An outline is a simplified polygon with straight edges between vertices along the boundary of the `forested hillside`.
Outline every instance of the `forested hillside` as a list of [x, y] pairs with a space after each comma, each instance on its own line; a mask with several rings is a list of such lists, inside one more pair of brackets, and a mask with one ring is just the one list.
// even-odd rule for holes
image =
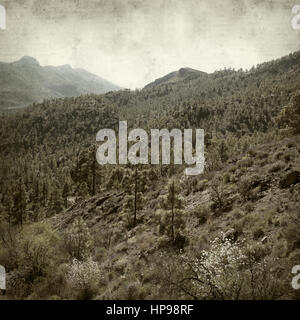
[[[208, 74], [193, 69], [185, 68], [157, 80], [139, 91], [122, 90], [99, 95], [92, 94], [66, 98], [46, 100], [16, 112], [1, 112], [0, 117], [0, 264], [5, 266], [10, 274], [8, 290], [13, 298], [44, 299], [150, 299], [262, 299], [299, 298], [291, 286], [291, 267], [300, 259], [299, 216], [300, 128], [300, 51], [278, 60], [265, 63], [249, 70], [223, 70]], [[183, 166], [100, 166], [96, 161], [96, 133], [103, 128], [118, 129], [119, 120], [127, 120], [130, 128], [169, 128], [203, 128], [205, 132], [205, 174], [195, 177], [184, 177]]]

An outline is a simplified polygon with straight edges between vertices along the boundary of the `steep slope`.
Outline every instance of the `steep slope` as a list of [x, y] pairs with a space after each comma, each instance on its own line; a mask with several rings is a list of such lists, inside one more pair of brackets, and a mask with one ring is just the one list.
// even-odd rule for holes
[[[280, 273], [278, 280], [266, 278], [264, 282], [265, 288], [260, 288], [258, 282], [255, 296], [248, 295], [247, 298], [272, 299], [273, 295], [282, 298], [291, 298], [296, 294], [289, 285], [289, 269], [299, 256], [300, 240], [293, 218], [299, 211], [300, 188], [299, 181], [300, 157], [299, 148], [300, 136], [279, 140], [270, 134], [262, 138], [264, 144], [255, 146], [247, 155], [247, 162], [242, 155], [236, 158], [230, 158], [224, 168], [218, 172], [210, 173], [188, 180], [183, 176], [178, 177], [183, 188], [181, 195], [184, 200], [184, 226], [183, 233], [185, 258], [197, 257], [203, 249], [209, 248], [212, 241], [220, 236], [240, 244], [249, 255], [249, 260], [255, 256], [263, 273], [268, 271], [267, 261], [271, 260], [272, 278], [279, 269]], [[167, 178], [162, 178], [144, 195], [148, 200], [138, 213], [139, 223], [134, 228], [128, 227], [127, 215], [122, 211], [126, 192], [118, 191], [102, 192], [84, 201], [79, 201], [64, 212], [49, 219], [49, 223], [62, 233], [71, 228], [75, 220], [79, 218], [83, 219], [97, 243], [94, 258], [99, 264], [105, 276], [102, 287], [98, 289], [98, 299], [174, 299], [191, 298], [193, 286], [188, 281], [181, 287], [176, 285], [183, 279], [188, 277], [188, 270], [182, 271], [183, 261], [164, 232], [167, 222], [159, 217], [159, 198], [166, 194]], [[293, 171], [299, 175], [286, 184], [282, 184]], [[274, 285], [279, 279], [281, 288], [269, 288], [270, 282]], [[200, 293], [199, 288], [194, 295], [201, 299]], [[215, 181], [219, 182], [216, 190]], [[223, 203], [220, 208], [219, 200]]]
[[52, 98], [59, 98], [75, 96], [90, 93], [101, 94], [106, 92], [120, 89], [119, 87], [93, 74], [81, 69], [74, 69], [68, 65], [56, 67], [52, 66], [40, 66], [38, 61], [31, 57], [23, 57], [18, 61], [11, 63], [0, 63], [0, 109], [6, 109], [23, 107], [31, 103], [41, 102], [43, 99]]
[[[287, 132], [279, 130], [274, 119], [300, 87], [300, 51], [292, 55], [261, 65], [249, 71], [224, 70], [185, 81], [185, 76], [173, 75], [163, 84], [142, 90], [110, 92], [103, 95], [92, 94], [68, 98], [48, 100], [17, 112], [0, 114], [0, 265], [9, 265], [9, 290], [15, 298], [91, 299], [95, 298], [118, 299], [260, 299], [299, 298], [299, 293], [291, 289], [291, 267], [299, 263], [300, 252], [299, 221], [300, 186], [299, 181], [300, 167], [300, 135], [286, 137]], [[95, 139], [97, 131], [102, 128], [117, 129], [119, 120], [128, 120], [130, 128], [205, 128], [205, 174], [194, 177], [185, 177], [181, 166], [151, 166], [135, 168], [131, 166], [99, 166], [95, 160]], [[95, 283], [94, 278], [83, 288], [68, 288], [70, 270], [77, 270], [78, 263], [73, 261], [72, 245], [66, 246], [68, 238], [77, 240], [76, 235], [86, 237], [86, 252], [94, 261], [83, 261], [83, 267], [95, 266], [101, 270], [101, 283]], [[43, 269], [37, 273], [29, 268], [27, 257], [19, 254], [29, 242], [36, 249], [51, 248]], [[166, 203], [173, 180], [182, 207], [175, 210], [175, 240], [170, 231], [171, 206]], [[15, 242], [7, 233], [9, 223], [18, 232], [18, 226], [24, 223], [24, 231]], [[198, 271], [204, 263], [215, 276], [210, 283], [205, 270]], [[137, 223], [132, 223], [135, 202], [137, 210]], [[216, 244], [211, 242], [218, 238], [222, 241]], [[2, 245], [3, 239], [11, 245]], [[32, 60], [32, 68], [38, 67]], [[241, 259], [242, 264], [234, 264]]]

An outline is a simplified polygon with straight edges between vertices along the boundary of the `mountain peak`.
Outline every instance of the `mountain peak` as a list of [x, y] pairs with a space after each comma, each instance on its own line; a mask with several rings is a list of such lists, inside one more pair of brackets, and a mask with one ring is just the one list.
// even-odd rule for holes
[[155, 87], [160, 85], [164, 85], [173, 83], [177, 83], [183, 81], [187, 81], [192, 80], [204, 75], [207, 75], [207, 73], [194, 69], [187, 67], [183, 67], [185, 68], [181, 68], [177, 71], [172, 72], [163, 77], [162, 77], [147, 85], [145, 88], [150, 88]]
[[184, 68], [180, 68], [178, 72], [182, 74], [183, 73], [195, 73], [199, 74], [203, 73], [204, 75], [204, 72], [191, 68], [187, 67], [182, 67]]
[[40, 66], [40, 64], [35, 58], [28, 56], [23, 56], [21, 59], [15, 62], [16, 63], [19, 65], [33, 65]]
[[40, 102], [44, 99], [71, 97], [76, 97], [81, 95], [93, 93], [96, 94], [101, 94], [112, 91], [121, 89], [121, 88], [91, 73], [73, 69], [71, 65], [66, 64], [61, 66], [41, 66], [39, 62], [34, 58], [29, 56], [23, 56], [20, 60], [10, 63], [0, 63], [0, 109], [5, 108], [18, 108], [23, 107], [32, 103], [36, 103]]

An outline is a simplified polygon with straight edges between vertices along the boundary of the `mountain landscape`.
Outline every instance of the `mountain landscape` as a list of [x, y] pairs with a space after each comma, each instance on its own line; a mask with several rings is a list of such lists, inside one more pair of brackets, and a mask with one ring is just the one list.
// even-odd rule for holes
[[[300, 254], [299, 217], [300, 206], [300, 51], [278, 59], [258, 65], [248, 70], [223, 69], [210, 74], [188, 68], [183, 68], [154, 81], [140, 90], [117, 90], [113, 85], [107, 93], [86, 92], [102, 83], [91, 75], [68, 67], [43, 67], [50, 76], [44, 83], [33, 76], [31, 91], [40, 99], [43, 91], [49, 93], [41, 103], [30, 103], [31, 97], [18, 95], [18, 103], [9, 93], [25, 83], [23, 69], [39, 75], [41, 68], [35, 60], [27, 58], [0, 70], [6, 70], [5, 78], [11, 85], [3, 99], [10, 101], [12, 106], [29, 105], [21, 110], [0, 113], [0, 264], [7, 268], [7, 299], [200, 299], [204, 300], [235, 299], [299, 299], [299, 292], [291, 288], [292, 266], [299, 264]], [[190, 177], [184, 175], [184, 165], [112, 165], [100, 166], [96, 161], [96, 134], [100, 129], [107, 128], [118, 130], [118, 122], [127, 119], [129, 128], [142, 128], [149, 132], [153, 128], [205, 129], [205, 171], [202, 175]]]
[[100, 94], [120, 89], [120, 87], [82, 69], [74, 69], [69, 65], [65, 65], [57, 67], [51, 66], [41, 66], [37, 60], [31, 57], [26, 56], [15, 62], [11, 63], [4, 63], [0, 62], [0, 109], [5, 110], [26, 107], [28, 104], [41, 102], [45, 99], [54, 98], [73, 97], [90, 93]]

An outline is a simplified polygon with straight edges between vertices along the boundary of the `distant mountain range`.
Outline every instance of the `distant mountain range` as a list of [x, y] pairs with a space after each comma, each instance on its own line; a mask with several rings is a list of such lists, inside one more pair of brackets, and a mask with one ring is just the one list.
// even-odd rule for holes
[[40, 102], [46, 98], [55, 98], [72, 97], [90, 93], [100, 94], [121, 89], [120, 87], [82, 69], [74, 69], [69, 65], [65, 65], [56, 67], [52, 66], [41, 66], [37, 60], [31, 57], [26, 56], [15, 62], [11, 63], [6, 63], [0, 62], [0, 109], [11, 109], [24, 107], [35, 102]]
[[[42, 102], [43, 99], [76, 97], [82, 95], [91, 93], [98, 94], [103, 94], [114, 91], [121, 90], [122, 88], [82, 69], [74, 69], [69, 65], [57, 66], [41, 66], [37, 60], [31, 57], [26, 56], [15, 62], [11, 63], [6, 63], [0, 62], [0, 110], [15, 109], [21, 108], [34, 103]], [[226, 69], [210, 73], [206, 73], [201, 71], [186, 67], [180, 69], [155, 80], [144, 87], [140, 92], [156, 91], [160, 91], [160, 95], [174, 95], [174, 92], [183, 92], [187, 90], [191, 91], [193, 95], [199, 95], [200, 90], [203, 98], [207, 95], [214, 96], [216, 89], [220, 97], [224, 94], [224, 87], [222, 83], [228, 78], [240, 77], [243, 79], [254, 76], [258, 78], [270, 79], [276, 76], [280, 76], [289, 72], [289, 78], [291, 72], [299, 71], [300, 51], [274, 61], [266, 62], [248, 71], [236, 71], [232, 69]], [[257, 80], [256, 85], [259, 89], [261, 80]], [[216, 87], [212, 93], [212, 87]], [[294, 87], [298, 86], [295, 82]]]

